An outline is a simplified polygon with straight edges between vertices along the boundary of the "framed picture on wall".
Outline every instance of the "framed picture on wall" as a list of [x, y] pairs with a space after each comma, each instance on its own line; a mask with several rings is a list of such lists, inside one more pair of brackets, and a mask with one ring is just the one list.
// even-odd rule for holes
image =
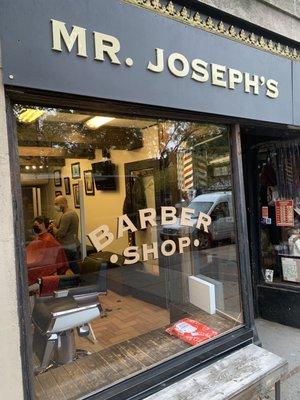
[[80, 208], [80, 203], [79, 188], [79, 184], [73, 184], [72, 187], [73, 185], [73, 190], [74, 206], [76, 208]]
[[85, 170], [87, 171], [83, 171], [84, 176], [85, 194], [88, 195], [95, 195], [94, 183], [93, 179], [92, 170]]
[[55, 197], [61, 196], [62, 195], [62, 191], [55, 191]]
[[70, 182], [70, 178], [68, 177], [64, 177], [64, 183], [65, 193], [66, 195], [70, 195], [71, 193]]
[[60, 187], [62, 185], [61, 174], [60, 170], [54, 170], [54, 186], [56, 187]]
[[79, 179], [81, 177], [80, 170], [80, 163], [78, 162], [71, 164], [71, 169], [72, 179]]

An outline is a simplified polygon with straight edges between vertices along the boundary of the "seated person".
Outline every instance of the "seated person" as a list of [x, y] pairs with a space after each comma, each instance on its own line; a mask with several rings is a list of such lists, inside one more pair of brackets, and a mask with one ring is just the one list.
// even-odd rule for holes
[[54, 238], [52, 234], [48, 232], [49, 222], [49, 218], [39, 217], [35, 217], [33, 224], [33, 230], [36, 235], [35, 239], [26, 246], [26, 259], [28, 271], [28, 284], [31, 285], [36, 283], [38, 278], [55, 274], [64, 275], [68, 268], [68, 262], [63, 248], [58, 241]]

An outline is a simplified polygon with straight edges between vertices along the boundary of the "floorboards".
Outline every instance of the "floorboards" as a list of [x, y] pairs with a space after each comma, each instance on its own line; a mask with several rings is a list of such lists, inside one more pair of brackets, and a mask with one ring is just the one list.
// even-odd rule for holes
[[[48, 371], [35, 377], [36, 399], [41, 400], [74, 400], [82, 396], [110, 385], [131, 375], [142, 371], [191, 347], [191, 346], [174, 337], [167, 334], [165, 330], [170, 323], [170, 311], [127, 296], [126, 298], [109, 291], [109, 294], [100, 300], [105, 311], [105, 316], [94, 321], [92, 325], [97, 340], [94, 344], [85, 338], [76, 337], [76, 344], [78, 348], [85, 349], [93, 354], [68, 364]], [[212, 316], [192, 306], [186, 306], [183, 311], [189, 316], [211, 327], [221, 334], [233, 328], [234, 322], [217, 315]]]

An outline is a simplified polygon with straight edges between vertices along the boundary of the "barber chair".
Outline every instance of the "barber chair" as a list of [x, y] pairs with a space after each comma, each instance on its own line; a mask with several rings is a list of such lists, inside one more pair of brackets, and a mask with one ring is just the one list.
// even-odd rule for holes
[[[33, 351], [37, 357], [40, 364], [35, 373], [43, 372], [51, 367], [69, 363], [78, 357], [89, 353], [82, 350], [76, 350], [75, 343], [75, 328], [80, 336], [88, 336], [90, 333], [90, 322], [96, 318], [101, 316], [102, 310], [99, 300], [99, 295], [106, 294], [107, 286], [106, 282], [107, 264], [87, 257], [81, 264], [81, 271], [79, 279], [75, 279], [77, 286], [55, 291], [53, 297], [41, 297], [36, 299], [32, 314], [32, 319], [34, 327], [33, 342]], [[74, 283], [74, 276], [69, 280]], [[66, 278], [64, 278], [64, 286], [66, 286]]]

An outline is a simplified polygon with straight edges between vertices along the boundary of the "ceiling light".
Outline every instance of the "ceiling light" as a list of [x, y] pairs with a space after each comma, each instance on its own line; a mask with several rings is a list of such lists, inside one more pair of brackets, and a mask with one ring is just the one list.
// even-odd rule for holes
[[30, 166], [26, 165], [28, 166], [25, 166], [25, 169], [28, 170], [30, 169]]
[[34, 169], [35, 171], [36, 167], [35, 164], [34, 166], [33, 164], [32, 169]]
[[86, 121], [86, 126], [90, 129], [95, 130], [93, 129], [98, 129], [99, 127], [104, 125], [115, 119], [115, 118], [110, 117], [96, 116]]
[[40, 164], [39, 169], [43, 169], [43, 166], [41, 165]]
[[212, 165], [226, 163], [230, 161], [230, 160], [229, 156], [224, 156], [213, 160], [209, 162], [209, 165]]
[[18, 117], [19, 121], [23, 123], [30, 123], [34, 121], [44, 114], [45, 112], [46, 111], [35, 109], [27, 109], [23, 111], [22, 111], [20, 115]]
[[194, 148], [198, 146], [202, 145], [215, 140], [223, 136], [222, 134], [220, 135], [219, 135], [215, 137], [208, 139], [196, 144], [195, 146], [194, 144]]

